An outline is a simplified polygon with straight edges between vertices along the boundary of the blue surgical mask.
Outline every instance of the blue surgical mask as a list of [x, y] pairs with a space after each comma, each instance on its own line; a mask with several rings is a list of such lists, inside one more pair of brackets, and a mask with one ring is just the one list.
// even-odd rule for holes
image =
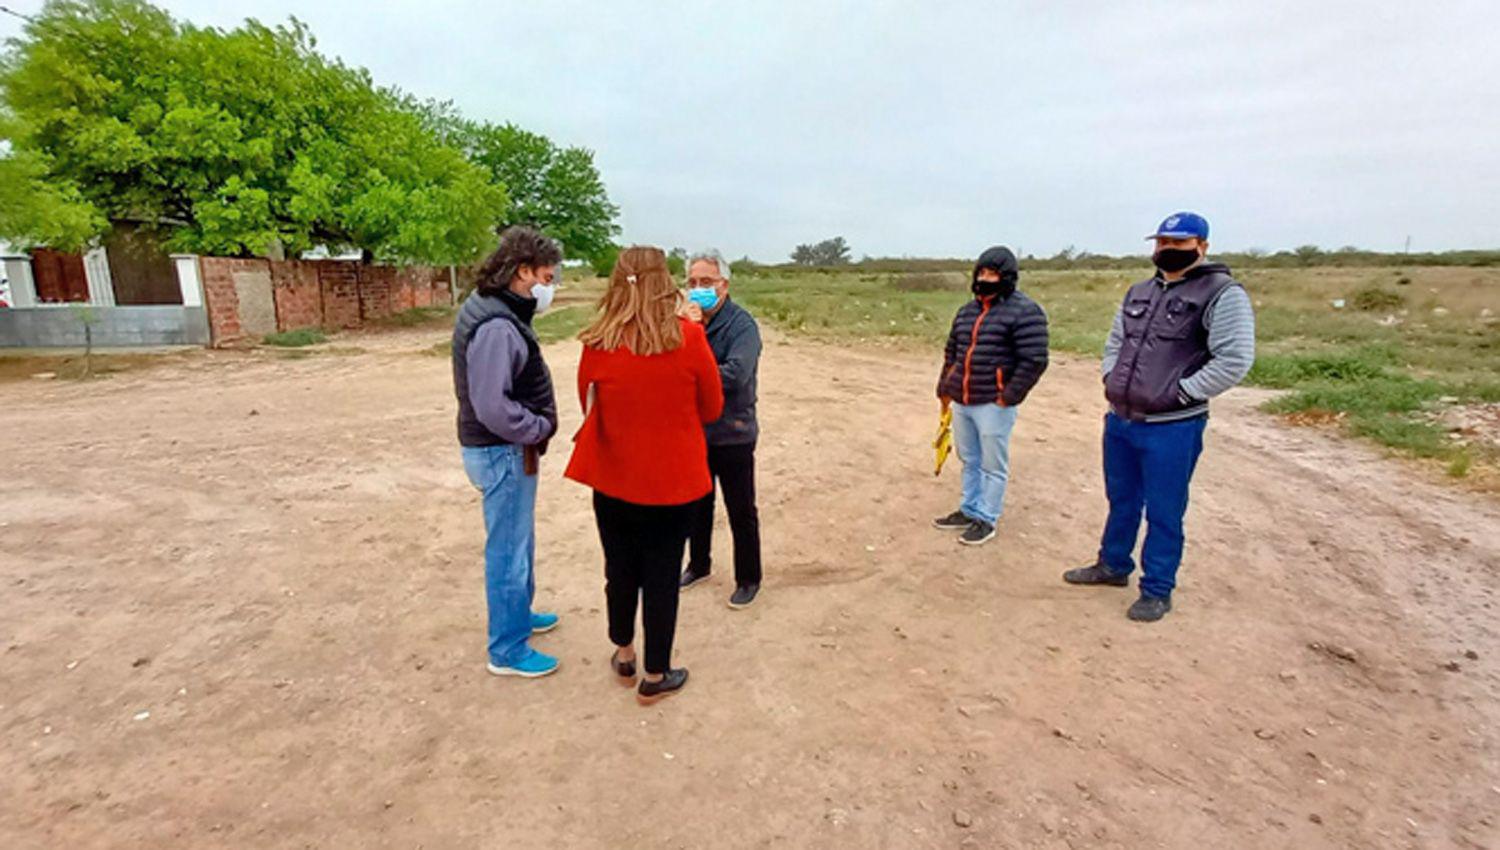
[[719, 296], [717, 290], [712, 287], [695, 287], [688, 290], [688, 298], [705, 311], [713, 310], [719, 304]]

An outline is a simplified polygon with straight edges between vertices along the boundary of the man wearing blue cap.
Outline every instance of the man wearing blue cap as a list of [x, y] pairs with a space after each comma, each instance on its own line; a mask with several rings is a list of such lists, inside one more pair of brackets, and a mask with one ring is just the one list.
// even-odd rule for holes
[[1103, 462], [1109, 510], [1096, 563], [1063, 573], [1068, 583], [1125, 587], [1135, 566], [1133, 556], [1143, 510], [1148, 528], [1141, 554], [1140, 596], [1126, 614], [1132, 621], [1159, 621], [1171, 608], [1171, 596], [1184, 545], [1183, 520], [1188, 503], [1189, 483], [1201, 451], [1209, 400], [1240, 383], [1254, 361], [1254, 315], [1249, 297], [1224, 264], [1207, 262], [1209, 225], [1200, 215], [1184, 211], [1167, 217], [1153, 235], [1156, 275], [1131, 287], [1116, 315], [1105, 348], [1101, 370], [1111, 411], [1105, 415]]

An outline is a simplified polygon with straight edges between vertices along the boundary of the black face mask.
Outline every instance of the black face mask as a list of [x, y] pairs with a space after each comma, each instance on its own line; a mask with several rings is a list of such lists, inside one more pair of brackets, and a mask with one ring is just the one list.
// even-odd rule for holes
[[1200, 254], [1196, 249], [1164, 248], [1157, 250], [1153, 256], [1154, 265], [1163, 272], [1174, 273], [1180, 272], [1188, 268], [1198, 261]]
[[976, 279], [973, 284], [973, 290], [975, 294], [984, 297], [989, 297], [998, 295], [1002, 289], [1002, 281], [988, 281]]

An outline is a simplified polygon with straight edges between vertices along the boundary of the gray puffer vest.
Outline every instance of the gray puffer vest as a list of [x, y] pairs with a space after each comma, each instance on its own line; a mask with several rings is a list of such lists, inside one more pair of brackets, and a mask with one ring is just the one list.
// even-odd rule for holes
[[476, 291], [463, 304], [456, 318], [451, 347], [454, 383], [458, 402], [458, 435], [460, 444], [469, 447], [504, 445], [508, 442], [491, 431], [480, 421], [469, 398], [467, 353], [470, 342], [483, 324], [491, 320], [508, 321], [518, 329], [526, 345], [528, 355], [525, 365], [514, 379], [510, 396], [529, 410], [547, 418], [555, 425], [557, 420], [555, 395], [550, 372], [542, 356], [539, 342], [531, 326], [536, 302], [506, 291], [496, 295], [483, 295]]

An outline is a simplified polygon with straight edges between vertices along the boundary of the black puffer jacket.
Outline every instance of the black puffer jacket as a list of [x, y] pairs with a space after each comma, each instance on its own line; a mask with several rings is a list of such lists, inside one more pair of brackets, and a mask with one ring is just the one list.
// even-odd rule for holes
[[[972, 279], [977, 297], [958, 310], [946, 345], [944, 363], [937, 390], [939, 397], [947, 397], [958, 403], [975, 405], [999, 402], [1007, 406], [1020, 405], [1038, 381], [1048, 365], [1048, 319], [1042, 307], [1016, 288], [1019, 264], [1008, 248], [997, 247], [986, 250], [977, 261]], [[978, 271], [987, 267], [1001, 272], [999, 292], [985, 292], [977, 285]]]

